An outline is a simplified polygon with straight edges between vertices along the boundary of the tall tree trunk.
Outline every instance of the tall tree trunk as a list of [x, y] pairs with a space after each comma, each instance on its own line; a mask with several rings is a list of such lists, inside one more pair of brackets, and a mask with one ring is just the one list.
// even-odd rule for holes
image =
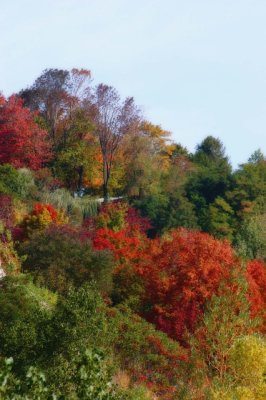
[[77, 188], [78, 192], [82, 189], [83, 185], [83, 182], [84, 168], [82, 164], [79, 168], [78, 166], [78, 181]]
[[103, 165], [103, 192], [104, 202], [107, 203], [108, 201], [109, 194], [108, 191], [109, 171], [108, 173], [108, 164], [106, 160], [104, 160]]
[[103, 189], [104, 203], [107, 203], [108, 201], [109, 196], [108, 191], [108, 186], [105, 182], [103, 185]]

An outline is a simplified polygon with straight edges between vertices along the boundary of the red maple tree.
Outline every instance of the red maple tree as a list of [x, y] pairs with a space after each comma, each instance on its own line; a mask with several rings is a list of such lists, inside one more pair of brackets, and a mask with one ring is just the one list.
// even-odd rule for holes
[[43, 165], [43, 164], [51, 159], [51, 148], [49, 143], [47, 140], [47, 134], [46, 130], [40, 128], [38, 124], [35, 121], [36, 114], [31, 112], [28, 108], [23, 107], [23, 100], [14, 95], [6, 100], [2, 95], [0, 98], [0, 164], [8, 163], [17, 168], [27, 167], [34, 170], [40, 169]]
[[220, 241], [205, 233], [183, 229], [179, 229], [168, 235], [166, 239], [161, 242], [157, 240], [153, 241], [150, 251], [152, 255], [150, 264], [139, 271], [145, 282], [145, 296], [143, 301], [146, 306], [145, 316], [151, 322], [155, 323], [156, 327], [165, 332], [173, 338], [182, 341], [186, 329], [192, 332], [199, 318], [203, 314], [205, 304], [218, 289], [222, 280], [228, 279], [230, 272], [238, 263], [230, 244], [226, 241]]
[[265, 334], [266, 330], [266, 265], [264, 261], [259, 259], [255, 259], [248, 262], [246, 275], [249, 286], [249, 290], [248, 294], [251, 307], [251, 316], [256, 317], [261, 317], [261, 324], [260, 328]]

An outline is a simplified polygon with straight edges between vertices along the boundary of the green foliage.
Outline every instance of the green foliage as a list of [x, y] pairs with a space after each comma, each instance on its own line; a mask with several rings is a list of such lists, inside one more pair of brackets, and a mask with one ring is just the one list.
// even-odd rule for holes
[[222, 144], [218, 139], [208, 136], [197, 148], [197, 150], [192, 158], [193, 161], [197, 164], [198, 168], [191, 176], [187, 183], [186, 188], [189, 200], [194, 204], [199, 225], [203, 230], [208, 231], [209, 227], [209, 212], [208, 208], [210, 204], [214, 203], [217, 197], [223, 198], [226, 191], [231, 187], [231, 167], [227, 158]]
[[90, 165], [90, 161], [86, 155], [86, 147], [85, 143], [80, 141], [79, 143], [70, 146], [59, 153], [57, 158], [55, 167], [57, 176], [66, 184], [69, 189], [73, 191], [79, 191], [82, 187], [81, 177], [80, 175], [82, 171], [89, 169]]
[[180, 347], [178, 343], [170, 339], [163, 333], [156, 330], [154, 326], [143, 319], [122, 305], [121, 307], [115, 310], [110, 310], [111, 317], [110, 322], [110, 331], [113, 332], [112, 339], [112, 345], [114, 349], [114, 353], [120, 369], [128, 371], [133, 382], [143, 382], [147, 384], [154, 390], [165, 394], [169, 390], [174, 392], [179, 379], [179, 367], [186, 356], [184, 350]]
[[[112, 333], [109, 329], [108, 322], [106, 315], [106, 306], [103, 301], [102, 298], [92, 285], [87, 285], [77, 290], [71, 290], [66, 299], [62, 298], [59, 300], [52, 319], [44, 329], [46, 340], [46, 350], [43, 356], [42, 364], [45, 369], [50, 384], [54, 391], [58, 390], [64, 395], [69, 397], [78, 390], [82, 379], [80, 374], [84, 368], [77, 374], [76, 364], [81, 367], [81, 361], [83, 357], [83, 353], [87, 350], [91, 351], [96, 348], [100, 351], [104, 351], [108, 363], [110, 359], [110, 354], [112, 350], [110, 346]], [[89, 363], [84, 371], [89, 374]], [[90, 353], [93, 359], [95, 357]]]
[[37, 188], [35, 184], [35, 180], [33, 174], [31, 170], [26, 168], [20, 168], [22, 169], [18, 169], [19, 178], [21, 182], [22, 187], [21, 196], [23, 198], [30, 198], [36, 195], [37, 191]]
[[245, 258], [252, 259], [260, 258], [266, 260], [266, 214], [252, 216], [245, 220], [241, 226], [237, 235], [236, 234], [235, 246], [238, 252], [241, 256]]
[[224, 282], [219, 289], [219, 294], [212, 297], [208, 304], [202, 320], [194, 334], [190, 339], [191, 351], [191, 358], [188, 364], [184, 365], [183, 376], [183, 380], [180, 393], [181, 399], [196, 400], [204, 395], [206, 399], [213, 399], [211, 392], [217, 390], [213, 388], [226, 388], [232, 385], [231, 355], [232, 347], [239, 338], [252, 332], [256, 325], [256, 321], [252, 321], [250, 317], [250, 309], [247, 297], [247, 282], [237, 269], [232, 273], [231, 282], [232, 286], [228, 287], [228, 282]]
[[131, 197], [140, 197], [152, 195], [158, 193], [160, 183], [161, 171], [160, 159], [157, 152], [154, 148], [151, 138], [144, 136], [134, 135], [128, 139], [124, 150], [126, 159], [125, 174], [125, 189], [127, 194]]
[[101, 228], [110, 229], [114, 231], [114, 232], [118, 232], [124, 228], [126, 223], [126, 216], [128, 209], [128, 205], [125, 203], [120, 202], [118, 203], [110, 203], [105, 205], [101, 208], [100, 212], [95, 219], [95, 221], [97, 228]]
[[125, 391], [124, 392], [123, 390], [121, 395], [123, 400], [151, 400], [155, 398], [152, 393], [153, 392], [149, 392], [145, 386], [142, 386], [138, 384], [139, 385], [135, 386], [132, 388]]
[[199, 171], [194, 173], [191, 177], [187, 184], [186, 188], [190, 202], [194, 205], [196, 214], [198, 219], [198, 223], [203, 230], [208, 231], [209, 223], [209, 205], [215, 202], [217, 197], [223, 198], [226, 191], [230, 186], [230, 176], [227, 170], [221, 171], [219, 166], [214, 165], [213, 167], [202, 167]]
[[78, 287], [89, 281], [95, 280], [98, 288], [103, 292], [109, 292], [112, 286], [112, 278], [113, 262], [110, 253], [106, 251], [94, 251], [88, 239], [80, 240], [77, 236], [77, 232], [70, 229], [69, 231], [65, 228], [60, 229], [53, 226], [49, 230], [42, 232], [38, 232], [32, 235], [29, 241], [22, 243], [19, 249], [19, 253], [26, 256], [23, 266], [23, 271], [31, 271], [39, 282], [46, 285], [49, 289], [57, 291], [61, 293], [66, 293], [71, 285]]
[[78, 289], [71, 289], [65, 299], [60, 297], [51, 322], [51, 327], [48, 332], [50, 336], [51, 345], [59, 355], [66, 354], [72, 354], [86, 348], [95, 346], [99, 347], [103, 346], [108, 339], [108, 328], [106, 314], [106, 306], [101, 296], [93, 284], [87, 284]]
[[45, 375], [36, 368], [31, 366], [28, 370], [23, 379], [18, 378], [12, 371], [13, 363], [13, 359], [9, 358], [3, 359], [0, 368], [0, 398], [4, 400], [54, 400], [58, 399], [87, 400], [124, 400], [128, 397], [120, 395], [117, 388], [112, 381], [111, 371], [105, 362], [104, 356], [102, 352], [97, 350], [86, 350], [82, 355], [73, 359], [74, 369], [74, 374], [72, 378], [73, 385], [76, 389], [71, 393], [58, 393], [58, 389], [56, 390], [57, 394], [52, 393], [47, 383]]
[[180, 227], [194, 228], [198, 225], [194, 211], [193, 203], [189, 202], [185, 195], [178, 191], [171, 195], [161, 194], [144, 197], [143, 199], [135, 200], [133, 203], [141, 212], [143, 216], [147, 217], [151, 222], [152, 227], [158, 232], [162, 232], [173, 228]]
[[233, 290], [226, 287], [220, 289], [221, 293], [219, 296], [214, 295], [209, 304], [204, 316], [201, 327], [196, 334], [200, 339], [199, 346], [203, 348], [204, 357], [211, 375], [220, 377], [218, 379], [223, 379], [228, 367], [228, 356], [231, 347], [235, 339], [245, 333], [249, 332], [254, 325], [249, 316], [249, 305], [246, 298], [247, 294], [247, 285], [243, 277], [241, 283], [241, 278], [237, 277], [235, 284], [235, 288]]
[[251, 161], [251, 162], [241, 165], [239, 170], [235, 172], [234, 177], [234, 189], [233, 193], [228, 194], [232, 198], [231, 202], [234, 203], [234, 208], [238, 213], [238, 218], [243, 219], [246, 215], [259, 214], [264, 213], [266, 208], [265, 200], [266, 196], [266, 164], [265, 160], [258, 159], [256, 162]]
[[76, 224], [81, 223], [85, 218], [97, 216], [98, 205], [96, 201], [92, 199], [87, 196], [79, 197], [73, 197], [70, 192], [65, 189], [58, 189], [52, 192], [50, 191], [42, 191], [41, 196], [41, 200], [43, 203], [50, 204], [56, 208], [63, 210], [66, 215], [70, 218], [71, 222]]
[[249, 163], [257, 164], [261, 162], [266, 160], [266, 158], [264, 154], [262, 153], [261, 149], [257, 149], [250, 157], [248, 160]]
[[121, 397], [116, 394], [115, 388], [112, 382], [111, 374], [107, 367], [103, 362], [104, 358], [102, 353], [91, 350], [86, 350], [81, 359], [78, 367], [77, 380], [77, 398], [87, 400], [117, 400]]
[[43, 343], [43, 326], [50, 317], [56, 301], [56, 296], [52, 294], [45, 289], [41, 289], [35, 286], [28, 277], [22, 275], [15, 278], [8, 277], [1, 281], [0, 300], [0, 354], [7, 356], [14, 356], [16, 359], [16, 368], [21, 368], [31, 361], [35, 360], [41, 351]]
[[225, 148], [220, 140], [211, 136], [207, 136], [197, 147], [197, 149], [193, 157], [194, 161], [199, 164], [203, 166], [208, 167], [215, 165], [220, 168], [224, 168], [230, 170], [228, 159], [225, 155]]
[[17, 170], [12, 166], [8, 164], [3, 164], [5, 165], [0, 165], [0, 194], [7, 194], [19, 198], [25, 198], [35, 189], [34, 182], [31, 171], [26, 169]]
[[0, 398], [4, 400], [56, 400], [57, 397], [49, 392], [49, 390], [46, 385], [46, 380], [44, 374], [38, 371], [36, 368], [32, 367], [29, 368], [23, 380], [18, 379], [12, 372], [13, 362], [13, 358], [7, 358], [2, 360], [0, 368]]
[[216, 237], [221, 239], [225, 238], [232, 239], [234, 230], [233, 220], [233, 216], [234, 212], [230, 205], [226, 201], [226, 200], [220, 197], [217, 197], [214, 202], [215, 203], [210, 204], [209, 209], [209, 216], [210, 220], [209, 225], [209, 232]]

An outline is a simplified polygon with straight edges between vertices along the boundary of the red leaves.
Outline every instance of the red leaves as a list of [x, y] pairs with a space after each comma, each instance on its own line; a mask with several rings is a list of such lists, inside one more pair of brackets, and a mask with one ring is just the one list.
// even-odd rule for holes
[[51, 156], [51, 151], [49, 143], [46, 140], [47, 136], [47, 132], [39, 127], [34, 120], [35, 115], [28, 109], [23, 106], [23, 101], [19, 98], [15, 96], [11, 96], [8, 100], [1, 98], [0, 107], [0, 163], [8, 163], [17, 168], [27, 167], [36, 170], [42, 167], [43, 163], [50, 160]]
[[[117, 264], [114, 274], [116, 285], [116, 292], [118, 301], [123, 301], [128, 295], [139, 296], [140, 300], [139, 307], [137, 311], [171, 337], [180, 341], [184, 344], [186, 331], [193, 332], [198, 322], [205, 310], [205, 304], [216, 294], [221, 290], [221, 283], [228, 285], [232, 293], [238, 290], [232, 278], [232, 273], [242, 274], [239, 262], [229, 242], [218, 240], [206, 233], [184, 229], [175, 230], [161, 238], [149, 240], [143, 232], [147, 226], [133, 210], [129, 209], [121, 220], [115, 215], [119, 210], [119, 206], [115, 213], [116, 204], [103, 208], [103, 215], [108, 224], [117, 228], [118, 224], [113, 224], [113, 218], [118, 221], [123, 221], [123, 228], [119, 230], [104, 228], [98, 229], [91, 224], [90, 236], [96, 249], [100, 250], [109, 249], [113, 254]], [[260, 315], [266, 318], [265, 308], [266, 302], [266, 267], [262, 260], [253, 260], [248, 263], [247, 270], [247, 277], [249, 285], [248, 295], [251, 306], [251, 317]]]
[[102, 206], [99, 214], [96, 218], [87, 220], [84, 225], [90, 234], [94, 247], [98, 250], [103, 250], [107, 249], [112, 251], [115, 259], [120, 267], [131, 264], [136, 268], [142, 264], [144, 260], [149, 259], [149, 252], [146, 247], [149, 246], [149, 241], [144, 233], [150, 226], [149, 221], [146, 219], [141, 217], [136, 210], [129, 208], [127, 204], [119, 202], [115, 202]]
[[117, 260], [120, 265], [124, 265], [128, 263], [138, 263], [143, 257], [143, 252], [145, 239], [143, 236], [142, 238], [137, 235], [128, 235], [128, 231], [124, 230], [117, 232], [115, 232], [110, 229], [98, 229], [95, 233], [93, 240], [93, 245], [97, 250], [101, 250], [108, 249], [112, 251], [116, 260]]
[[[260, 316], [263, 318], [265, 323], [266, 313], [266, 264], [261, 260], [256, 259], [248, 262], [247, 269], [247, 278], [249, 285], [249, 298], [251, 305], [251, 313], [253, 317]], [[266, 330], [266, 326], [264, 326], [264, 330]]]
[[151, 228], [151, 224], [148, 218], [142, 217], [136, 209], [132, 207], [129, 207], [127, 211], [126, 220], [127, 223], [131, 230], [138, 231], [144, 234], [145, 233]]
[[215, 239], [207, 234], [196, 231], [189, 231], [181, 228], [180, 230], [172, 232], [171, 236], [161, 243], [158, 240], [156, 245], [161, 246], [152, 257], [152, 261], [148, 267], [144, 269], [142, 276], [145, 281], [146, 292], [144, 302], [151, 305], [151, 310], [146, 316], [151, 322], [155, 323], [157, 327], [165, 332], [173, 338], [181, 340], [186, 329], [193, 331], [196, 323], [203, 311], [203, 307], [205, 303], [217, 290], [221, 281], [229, 276], [230, 270], [238, 263], [228, 242], [220, 241]]
[[159, 329], [163, 331], [173, 338], [183, 341], [186, 330], [193, 331], [199, 318], [203, 314], [205, 303], [217, 292], [221, 282], [229, 280], [231, 270], [239, 264], [228, 242], [217, 240], [205, 233], [180, 229], [169, 234], [165, 240], [160, 239], [150, 240], [137, 230], [124, 229], [115, 233], [112, 229], [97, 229], [93, 236], [94, 247], [99, 250], [108, 249], [112, 251], [117, 262], [117, 268], [114, 274], [120, 274], [124, 277], [120, 282], [129, 284], [134, 281], [132, 274], [140, 278], [144, 289], [142, 295], [142, 314]]
[[56, 223], [58, 217], [58, 213], [54, 207], [49, 204], [36, 203], [33, 208], [33, 210], [31, 214], [37, 216], [44, 213], [44, 212], [48, 212], [50, 218], [52, 222]]
[[[67, 218], [66, 218], [64, 213], [60, 210], [56, 210], [52, 205], [48, 204], [36, 203], [33, 208], [30, 214], [25, 217], [21, 224], [21, 228], [23, 229], [24, 233], [24, 238], [28, 237], [36, 230], [42, 230], [46, 229], [49, 225], [53, 224], [57, 225], [58, 224], [63, 224], [67, 222]], [[19, 232], [17, 232], [18, 236], [19, 238]]]

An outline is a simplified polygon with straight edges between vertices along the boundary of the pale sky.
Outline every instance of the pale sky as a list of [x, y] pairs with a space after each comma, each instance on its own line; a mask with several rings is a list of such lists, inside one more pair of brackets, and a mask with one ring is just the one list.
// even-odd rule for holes
[[253, 151], [259, 148], [266, 154], [266, 0], [0, 0], [0, 91], [7, 96], [33, 83], [45, 68], [56, 68], [69, 69], [73, 67], [91, 69], [95, 83], [103, 82], [116, 87], [122, 96], [134, 96], [136, 103], [141, 105], [148, 119], [172, 132], [173, 140], [186, 146], [191, 151], [209, 134], [221, 139], [234, 166], [247, 160]]

